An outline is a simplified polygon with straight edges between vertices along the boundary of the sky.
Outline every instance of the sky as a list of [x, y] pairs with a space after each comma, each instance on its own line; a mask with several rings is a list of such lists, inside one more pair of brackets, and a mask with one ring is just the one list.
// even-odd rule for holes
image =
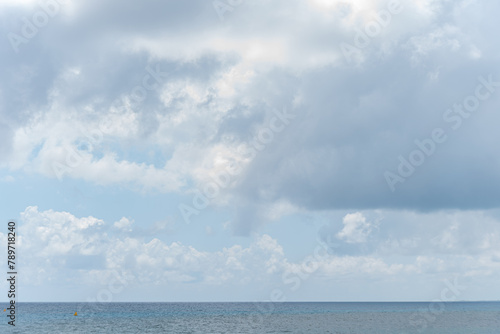
[[[17, 222], [18, 301], [433, 301], [500, 300], [500, 155], [497, 149], [500, 99], [500, 48], [498, 41], [500, 2], [493, 0], [273, 0], [142, 0], [1, 0], [0, 9], [0, 243], [7, 244], [7, 221]], [[0, 267], [6, 268], [6, 252], [0, 258]], [[5, 280], [0, 289], [7, 291]]]

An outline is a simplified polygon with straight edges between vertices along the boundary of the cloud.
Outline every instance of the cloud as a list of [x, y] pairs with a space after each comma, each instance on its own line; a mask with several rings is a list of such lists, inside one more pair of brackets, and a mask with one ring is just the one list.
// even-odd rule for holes
[[[366, 274], [377, 276], [388, 275], [395, 278], [411, 273], [422, 275], [445, 274], [450, 275], [464, 270], [464, 274], [473, 277], [483, 275], [496, 275], [500, 267], [498, 260], [500, 253], [500, 231], [497, 219], [487, 213], [450, 213], [419, 215], [409, 214], [402, 215], [396, 212], [379, 212], [384, 218], [384, 224], [380, 225], [377, 234], [367, 236], [373, 226], [363, 213], [347, 214], [343, 220], [341, 229], [337, 228], [333, 238], [327, 238], [328, 234], [321, 234], [317, 249], [311, 249], [309, 256], [297, 261], [289, 261], [283, 248], [277, 240], [266, 234], [256, 236], [248, 247], [236, 245], [209, 252], [198, 250], [194, 247], [177, 242], [166, 243], [152, 236], [137, 236], [133, 233], [120, 238], [110, 233], [110, 227], [136, 229], [126, 217], [108, 226], [105, 221], [92, 217], [77, 217], [67, 212], [39, 211], [37, 207], [29, 207], [21, 214], [19, 246], [23, 251], [23, 271], [29, 285], [72, 278], [83, 284], [99, 283], [95, 279], [109, 275], [113, 271], [117, 271], [137, 282], [160, 284], [179, 282], [214, 285], [228, 284], [245, 285], [254, 282], [289, 278], [291, 274], [306, 273], [311, 274], [311, 267], [317, 277], [324, 279], [340, 279], [348, 274], [361, 277]], [[411, 228], [403, 226], [396, 228], [400, 220], [406, 221]], [[471, 219], [481, 225], [481, 232], [471, 224]], [[334, 245], [335, 237], [339, 237], [345, 243]], [[354, 247], [363, 248], [364, 254], [353, 251]], [[423, 222], [414, 225], [412, 220]], [[322, 233], [333, 233], [322, 229]]]
[[126, 230], [131, 231], [131, 227], [134, 222], [132, 221], [134, 220], [130, 220], [127, 218], [123, 217], [118, 221], [117, 221], [112, 225], [115, 227], [122, 230]]
[[[146, 285], [168, 289], [193, 289], [197, 291], [214, 291], [220, 288], [228, 289], [237, 288], [241, 296], [248, 290], [264, 292], [263, 297], [278, 287], [288, 298], [323, 299], [339, 298], [342, 289], [377, 282], [392, 282], [391, 296], [397, 296], [396, 290], [408, 294], [401, 287], [428, 284], [434, 286], [443, 280], [460, 276], [460, 282], [469, 286], [486, 286], [491, 295], [491, 288], [483, 283], [497, 279], [500, 271], [500, 229], [498, 212], [446, 212], [422, 214], [396, 211], [358, 212], [349, 214], [320, 230], [319, 242], [312, 245], [308, 255], [291, 261], [289, 256], [294, 252], [281, 245], [277, 239], [268, 234], [254, 235], [247, 246], [236, 244], [208, 251], [194, 245], [169, 240], [165, 241], [155, 236], [156, 232], [135, 233], [140, 224], [130, 224], [130, 219], [124, 218], [111, 224], [94, 217], [78, 217], [68, 212], [49, 210], [42, 211], [35, 207], [26, 207], [18, 223], [18, 247], [22, 255], [19, 270], [23, 273], [26, 288], [45, 286], [52, 284], [82, 291], [94, 291], [91, 296], [109, 282], [124, 278], [128, 283], [122, 292], [135, 300], [132, 291], [142, 291]], [[362, 297], [366, 300], [387, 300], [387, 292], [382, 290]], [[111, 232], [117, 229], [117, 224], [133, 230], [127, 234], [119, 235]], [[368, 238], [366, 231], [374, 227], [377, 217], [383, 220]], [[6, 235], [0, 233], [0, 242], [6, 242]], [[333, 289], [325, 293], [327, 285]], [[407, 295], [415, 300], [415, 295]]]
[[[58, 279], [64, 281], [73, 275], [71, 270], [78, 270], [79, 281], [99, 283], [90, 278], [105, 277], [111, 271], [118, 270], [134, 280], [140, 282], [163, 284], [170, 282], [197, 282], [220, 285], [227, 281], [246, 282], [263, 279], [262, 275], [268, 275], [281, 271], [286, 263], [282, 247], [268, 235], [259, 236], [247, 249], [237, 245], [214, 252], [204, 252], [178, 242], [167, 244], [156, 238], [128, 237], [120, 238], [112, 235], [105, 221], [92, 217], [79, 218], [67, 212], [59, 212], [51, 210], [39, 211], [37, 207], [29, 207], [21, 214], [19, 246], [23, 248], [23, 269], [30, 284], [37, 284]], [[133, 227], [131, 221], [124, 217], [112, 224], [112, 227], [130, 231]]]
[[9, 175], [6, 176], [0, 179], [0, 182], [11, 183], [15, 181], [15, 178], [13, 176]]
[[[475, 91], [478, 77], [491, 75], [498, 82], [498, 47], [491, 34], [499, 7], [495, 2], [429, 0], [403, 2], [402, 12], [392, 15], [390, 23], [373, 36], [366, 47], [359, 47], [357, 61], [348, 62], [340, 47], [343, 43], [356, 44], [356, 38], [388, 8], [387, 1], [361, 1], [354, 4], [343, 1], [253, 1], [237, 7], [221, 22], [210, 1], [183, 3], [176, 1], [71, 1], [15, 54], [7, 38], [2, 41], [0, 92], [1, 168], [55, 178], [59, 176], [106, 186], [123, 186], [134, 191], [191, 194], [228, 165], [245, 160], [237, 150], [267, 124], [274, 110], [286, 108], [298, 117], [246, 166], [244, 172], [210, 204], [233, 211], [234, 232], [247, 235], [287, 212], [343, 209], [358, 210], [377, 208], [424, 211], [459, 208], [464, 210], [496, 208], [499, 189], [494, 147], [488, 144], [498, 139], [496, 128], [499, 96], [497, 91], [468, 119], [460, 131], [452, 131], [441, 115]], [[415, 149], [415, 140], [423, 140], [436, 127], [445, 128], [450, 139], [392, 194], [383, 173], [398, 169], [399, 156], [406, 157]], [[33, 2], [26, 1], [21, 5], [4, 4], [2, 33], [21, 32], [23, 16], [31, 17], [40, 8]], [[150, 69], [160, 68], [160, 78], [154, 88]], [[284, 202], [288, 209], [268, 214]]]
[[344, 240], [349, 243], [362, 243], [366, 241], [370, 234], [372, 229], [372, 225], [368, 222], [366, 220], [362, 213], [356, 212], [358, 213], [348, 214], [343, 219], [344, 228], [337, 234], [338, 239]]

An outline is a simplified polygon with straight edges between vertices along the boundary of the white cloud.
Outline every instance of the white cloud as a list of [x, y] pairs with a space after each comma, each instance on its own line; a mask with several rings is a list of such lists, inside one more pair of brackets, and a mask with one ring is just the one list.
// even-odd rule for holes
[[337, 237], [342, 240], [344, 240], [349, 243], [362, 243], [366, 241], [370, 234], [373, 228], [371, 223], [366, 220], [362, 213], [359, 212], [351, 214], [347, 214], [343, 219], [344, 228], [337, 234]]
[[[431, 240], [421, 233], [422, 240], [415, 239], [410, 242], [401, 234], [397, 240], [378, 235], [370, 240], [378, 245], [367, 254], [352, 255], [328, 252], [319, 244], [304, 259], [292, 262], [276, 239], [266, 234], [255, 237], [249, 246], [234, 245], [213, 251], [201, 251], [194, 247], [177, 242], [166, 243], [157, 238], [134, 237], [132, 232], [128, 237], [120, 238], [109, 233], [107, 224], [98, 218], [90, 217], [79, 218], [67, 212], [39, 211], [37, 207], [29, 207], [22, 213], [19, 225], [19, 248], [23, 252], [22, 270], [27, 285], [42, 285], [57, 281], [72, 285], [99, 286], [118, 273], [131, 284], [168, 286], [174, 284], [187, 283], [205, 287], [229, 284], [242, 287], [254, 284], [268, 284], [274, 282], [283, 289], [295, 290], [295, 285], [299, 286], [310, 279], [314, 282], [346, 282], [354, 278], [367, 281], [371, 279], [400, 280], [411, 275], [423, 279], [442, 277], [451, 277], [461, 272], [472, 280], [494, 277], [500, 273], [500, 251], [498, 239], [500, 235], [497, 221], [487, 222], [498, 226], [486, 235], [467, 233], [463, 226], [456, 223], [474, 216], [427, 217], [428, 221], [421, 227], [425, 232], [430, 225], [436, 228], [435, 219], [441, 223], [438, 227], [445, 243], [433, 245], [437, 240]], [[364, 215], [358, 212], [346, 215], [344, 221], [343, 239], [358, 247], [362, 247], [361, 242], [366, 242], [370, 225]], [[135, 227], [128, 218], [122, 218], [108, 227], [130, 229]], [[426, 242], [443, 251], [424, 254], [418, 250], [426, 246]], [[477, 245], [475, 257], [463, 252], [463, 247], [472, 243]], [[450, 244], [446, 232], [455, 231], [455, 241]], [[408, 253], [408, 249], [414, 249], [416, 244], [417, 250], [415, 254]], [[0, 241], [5, 239], [5, 235], [0, 233]], [[431, 235], [436, 231], [428, 230]], [[426, 218], [420, 215], [417, 219]], [[413, 234], [404, 229], [405, 233]]]
[[112, 225], [115, 227], [122, 230], [131, 231], [132, 224], [134, 223], [133, 220], [131, 220], [125, 217], [123, 217], [118, 221], [117, 221]]
[[6, 176], [1, 178], [0, 177], [0, 182], [11, 183], [15, 181], [15, 178], [13, 176], [9, 175]]
[[[44, 275], [37, 274], [28, 280], [32, 284], [57, 278], [63, 280], [65, 271], [78, 265], [77, 263], [71, 264], [72, 259], [81, 260], [91, 256], [102, 259], [102, 263], [86, 263], [87, 267], [78, 268], [83, 281], [89, 282], [88, 275], [108, 275], [110, 270], [118, 270], [140, 282], [146, 282], [158, 284], [166, 284], [171, 281], [184, 282], [199, 280], [211, 284], [221, 284], [228, 280], [239, 281], [262, 279], [266, 275], [278, 272], [286, 262], [281, 246], [268, 235], [259, 236], [250, 247], [246, 248], [237, 245], [214, 252], [203, 252], [174, 241], [169, 245], [155, 238], [147, 241], [138, 238], [128, 237], [122, 240], [108, 234], [106, 224], [101, 220], [91, 217], [78, 218], [68, 212], [44, 211], [40, 212], [37, 207], [29, 207], [22, 213], [19, 227], [21, 236], [19, 242], [24, 254], [23, 262], [27, 265], [25, 274], [33, 274], [43, 270]], [[130, 230], [132, 223], [129, 219], [123, 218], [113, 224], [113, 227]]]

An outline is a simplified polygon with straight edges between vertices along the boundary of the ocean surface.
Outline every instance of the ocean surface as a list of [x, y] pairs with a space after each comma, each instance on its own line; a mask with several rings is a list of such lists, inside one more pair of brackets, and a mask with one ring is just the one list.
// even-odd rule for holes
[[8, 304], [0, 303], [3, 318], [0, 324], [0, 333], [186, 333], [225, 333], [229, 334], [248, 333], [375, 333], [444, 333], [457, 334], [462, 333], [489, 334], [500, 333], [500, 302], [469, 302], [435, 303], [422, 302], [392, 303], [298, 303], [20, 303], [17, 307], [16, 324], [15, 328], [7, 324], [8, 318], [3, 310]]

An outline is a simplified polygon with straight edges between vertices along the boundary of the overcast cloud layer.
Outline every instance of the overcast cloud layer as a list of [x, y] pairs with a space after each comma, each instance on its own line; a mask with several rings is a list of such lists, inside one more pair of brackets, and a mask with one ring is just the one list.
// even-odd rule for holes
[[[293, 300], [408, 300], [438, 298], [444, 280], [463, 279], [469, 288], [459, 299], [498, 299], [499, 290], [489, 284], [499, 277], [500, 197], [500, 160], [497, 151], [500, 97], [499, 47], [496, 36], [500, 3], [493, 0], [344, 1], [330, 0], [222, 1], [28, 0], [0, 2], [0, 181], [2, 218], [18, 220], [25, 262], [27, 299], [51, 299], [35, 287], [51, 288], [58, 281], [71, 292], [73, 282], [83, 288], [67, 296], [68, 300], [85, 300], [116, 273], [129, 280], [127, 286], [142, 286], [143, 296], [126, 289], [113, 297], [129, 300], [223, 300], [268, 299], [273, 288], [280, 287]], [[312, 255], [314, 264], [297, 286], [294, 274], [311, 264]], [[155, 296], [152, 286], [160, 287], [166, 292]]]

